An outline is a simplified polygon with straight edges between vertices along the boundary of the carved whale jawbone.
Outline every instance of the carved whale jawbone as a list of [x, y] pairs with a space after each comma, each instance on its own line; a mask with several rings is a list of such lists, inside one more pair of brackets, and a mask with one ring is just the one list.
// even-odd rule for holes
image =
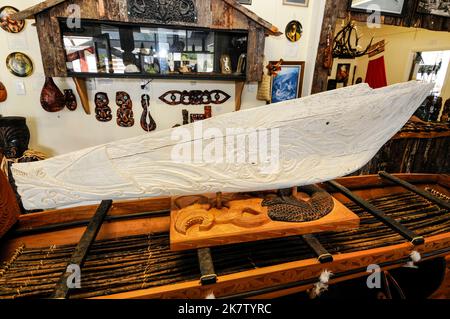
[[[221, 192], [242, 192], [284, 188], [308, 185], [333, 179], [349, 174], [359, 169], [372, 159], [382, 146], [397, 133], [413, 114], [430, 92], [432, 85], [415, 82], [408, 82], [374, 90], [363, 84], [313, 95], [303, 98], [221, 115], [177, 128], [158, 131], [151, 134], [114, 142], [59, 156], [40, 162], [13, 165], [12, 172], [24, 205], [26, 209], [44, 209], [97, 202], [103, 199], [125, 199], [164, 196], [177, 196]], [[272, 170], [267, 170], [267, 161], [238, 161], [239, 158], [249, 159], [253, 153], [250, 147], [228, 149], [225, 155], [227, 160], [211, 162], [203, 159], [188, 161], [173, 160], [181, 146], [192, 150], [200, 142], [211, 151], [213, 140], [207, 136], [197, 136], [199, 128], [204, 131], [224, 132], [227, 138], [234, 139], [240, 136], [239, 130], [228, 131], [229, 128], [269, 132], [266, 137], [270, 144], [276, 146], [271, 154], [279, 160]]]

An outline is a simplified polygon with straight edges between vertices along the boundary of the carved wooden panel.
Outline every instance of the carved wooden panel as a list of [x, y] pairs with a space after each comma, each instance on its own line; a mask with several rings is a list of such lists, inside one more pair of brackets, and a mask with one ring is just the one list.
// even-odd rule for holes
[[134, 18], [150, 20], [165, 24], [173, 22], [193, 23], [197, 23], [197, 15], [196, 0], [128, 0], [128, 11], [129, 17]]
[[15, 195], [4, 173], [0, 169], [0, 238], [11, 228], [18, 219], [20, 210], [16, 200]]

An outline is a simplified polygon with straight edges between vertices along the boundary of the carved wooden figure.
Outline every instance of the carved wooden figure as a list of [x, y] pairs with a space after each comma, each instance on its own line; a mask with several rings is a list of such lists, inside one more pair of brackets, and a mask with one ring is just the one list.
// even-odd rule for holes
[[121, 91], [120, 91], [116, 93], [116, 104], [120, 107], [117, 111], [117, 124], [122, 127], [132, 127], [134, 124], [134, 116], [132, 108], [132, 101], [128, 93]]
[[112, 120], [112, 111], [108, 104], [109, 104], [109, 99], [107, 93], [102, 92], [98, 92], [95, 96], [95, 104], [96, 106], [95, 111], [96, 115], [96, 119], [101, 122], [108, 122]]
[[65, 101], [65, 106], [71, 111], [75, 111], [77, 108], [77, 101], [75, 96], [72, 90], [70, 89], [66, 89], [65, 91], [64, 89]]
[[58, 112], [62, 110], [65, 106], [65, 96], [56, 85], [51, 77], [46, 77], [45, 83], [41, 93], [40, 99], [41, 105], [47, 112]]
[[0, 117], [0, 155], [2, 155], [9, 159], [20, 158], [23, 154], [28, 148], [30, 137], [30, 133], [28, 128], [26, 124], [26, 119], [22, 117]]
[[157, 126], [156, 123], [152, 117], [150, 111], [149, 106], [150, 108], [150, 99], [149, 95], [145, 94], [143, 94], [141, 98], [141, 103], [143, 108], [143, 112], [142, 114], [140, 124], [141, 122], [141, 127], [145, 130], [143, 131], [149, 132], [155, 130]]

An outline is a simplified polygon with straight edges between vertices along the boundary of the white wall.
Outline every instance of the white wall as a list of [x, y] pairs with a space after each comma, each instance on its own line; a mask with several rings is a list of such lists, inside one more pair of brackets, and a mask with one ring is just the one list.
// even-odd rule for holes
[[[0, 79], [8, 89], [8, 100], [0, 104], [0, 113], [4, 116], [23, 116], [27, 118], [32, 137], [29, 147], [46, 152], [50, 155], [56, 155], [115, 140], [145, 134], [138, 123], [141, 113], [140, 96], [144, 93], [140, 88], [141, 80], [94, 80], [95, 88], [89, 91], [92, 115], [85, 115], [78, 98], [79, 108], [72, 113], [66, 109], [56, 114], [45, 112], [39, 104], [40, 92], [44, 82], [44, 76], [36, 28], [32, 26], [33, 20], [28, 20], [24, 31], [18, 34], [10, 34], [0, 29]], [[276, 26], [282, 31], [290, 20], [297, 19], [303, 24], [304, 32], [301, 41], [291, 45], [283, 35], [277, 38], [271, 37], [266, 40], [266, 55], [268, 60], [277, 60], [281, 58], [294, 61], [306, 61], [303, 95], [310, 93], [322, 16], [325, 0], [310, 1], [309, 7], [287, 6], [282, 4], [283, 0], [253, 0], [253, 5], [247, 7]], [[165, 105], [157, 98], [163, 93], [172, 89], [220, 89], [233, 96], [228, 102], [219, 106], [213, 106], [213, 115], [234, 111], [234, 82], [226, 82], [154, 80], [147, 93], [151, 95], [151, 112], [158, 125], [158, 129], [165, 129], [182, 122], [181, 110], [186, 107], [191, 112], [203, 113], [203, 107], [197, 106], [182, 107]], [[133, 128], [119, 128], [115, 121], [115, 93], [119, 90], [125, 90], [131, 95], [136, 122]], [[28, 78], [18, 78], [8, 72], [4, 62], [8, 54], [14, 51], [21, 51], [29, 55], [34, 63], [36, 71]], [[93, 100], [96, 92], [107, 92], [114, 115], [113, 121], [106, 123], [96, 121]], [[263, 105], [264, 102], [256, 100], [256, 83], [245, 86], [242, 109]], [[17, 9], [24, 9], [42, 1], [38, 0], [0, 0], [0, 7], [13, 4]], [[76, 92], [72, 79], [57, 78], [54, 82], [62, 89], [71, 88]], [[23, 82], [26, 88], [26, 95], [16, 95], [16, 86], [18, 82]]]

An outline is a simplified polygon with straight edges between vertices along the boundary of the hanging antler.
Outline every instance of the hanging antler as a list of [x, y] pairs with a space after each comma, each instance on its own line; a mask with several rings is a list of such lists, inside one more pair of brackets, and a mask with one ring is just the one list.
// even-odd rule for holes
[[[361, 37], [358, 37], [357, 29], [353, 21], [349, 19], [347, 23], [336, 35], [334, 39], [333, 52], [333, 57], [338, 58], [354, 58], [363, 56], [370, 53], [375, 50], [368, 51], [372, 45], [373, 41], [373, 36], [369, 44], [364, 51], [359, 51], [358, 47]], [[353, 48], [352, 41], [352, 37], [353, 31], [355, 34], [355, 45]]]

